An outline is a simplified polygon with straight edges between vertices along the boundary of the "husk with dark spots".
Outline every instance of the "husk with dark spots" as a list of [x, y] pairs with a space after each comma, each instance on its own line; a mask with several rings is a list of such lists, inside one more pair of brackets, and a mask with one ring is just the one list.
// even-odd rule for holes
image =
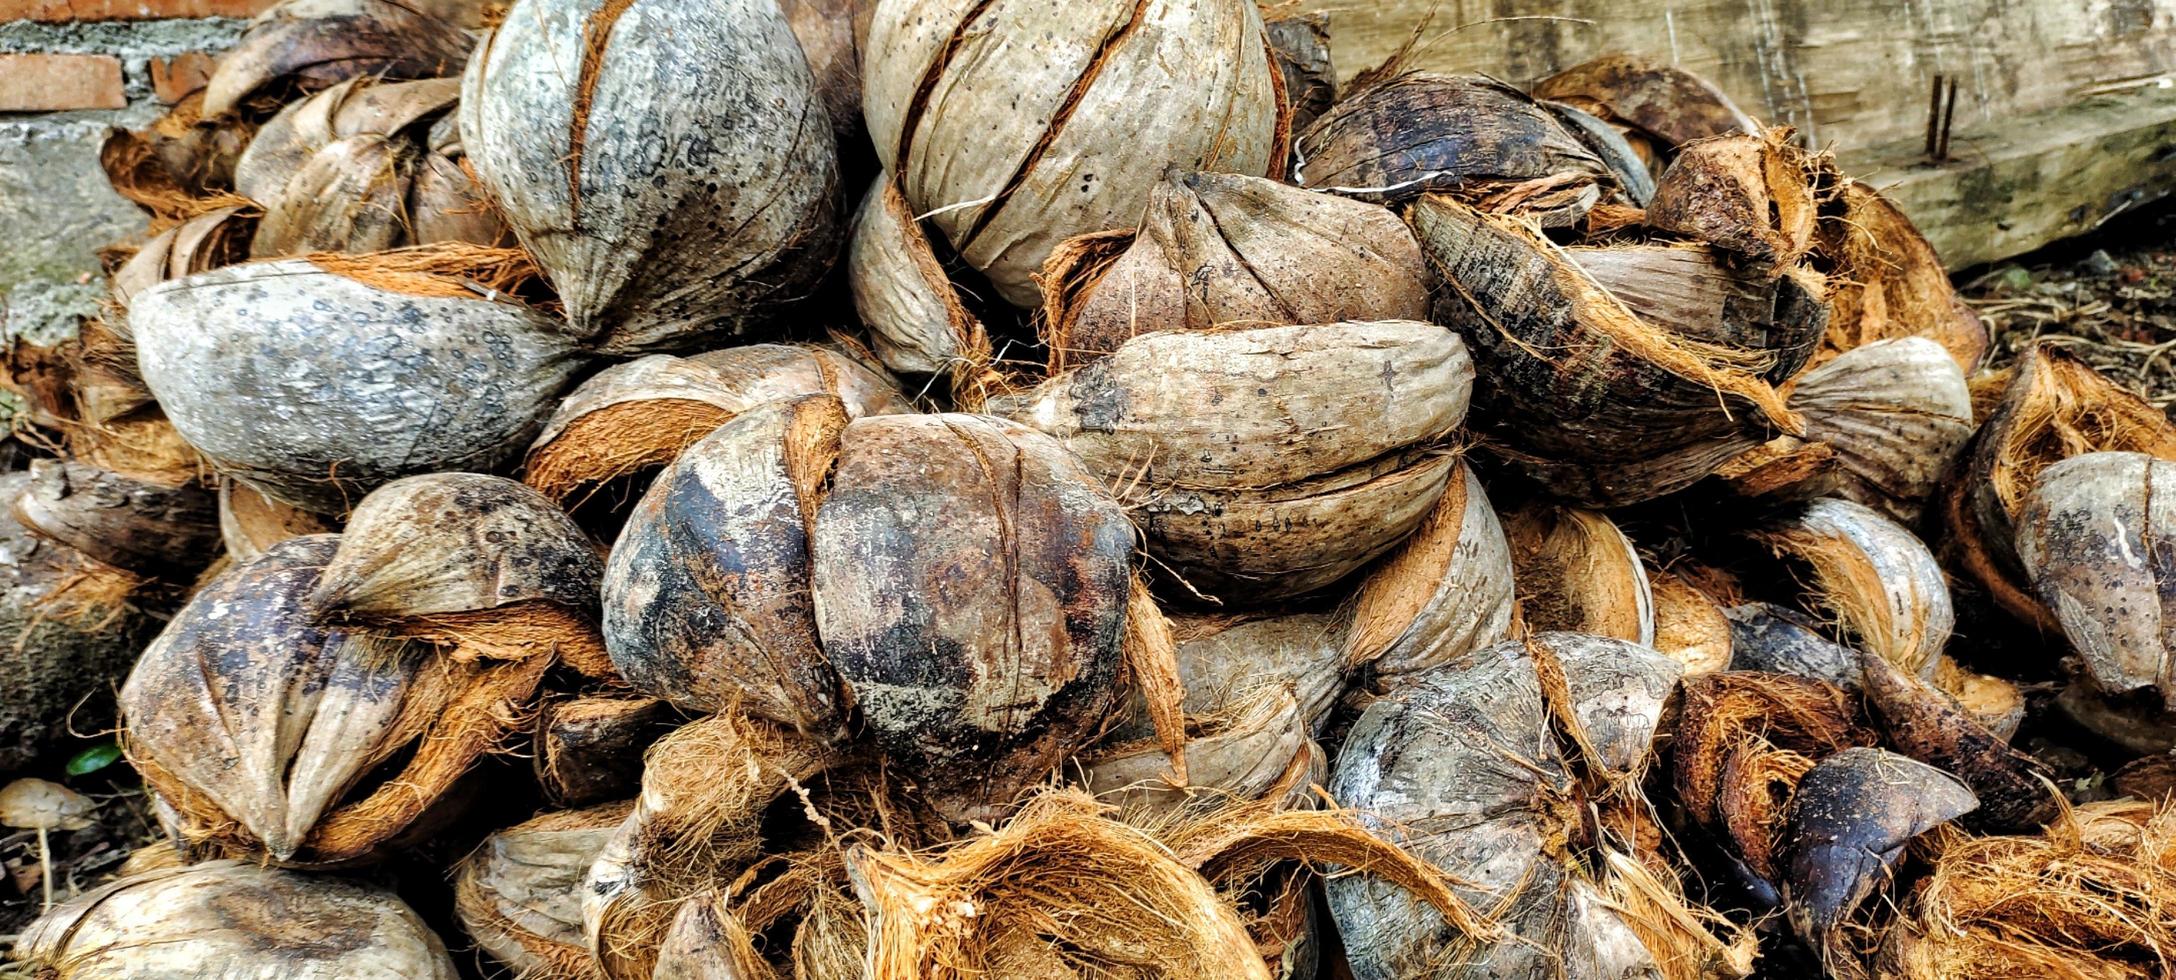
[[1881, 658], [1862, 653], [1866, 702], [1892, 748], [1905, 755], [1945, 770], [1966, 784], [1980, 800], [1980, 807], [1962, 820], [1970, 828], [2000, 832], [2014, 832], [2034, 830], [2057, 815], [2058, 799], [2045, 767], [2033, 758], [2009, 747], [2002, 738], [1986, 729], [1954, 699]]
[[1817, 206], [1812, 183], [1815, 163], [1790, 142], [1787, 128], [1762, 133], [1721, 136], [1681, 145], [1670, 167], [1661, 173], [1644, 221], [1652, 229], [1711, 244], [1752, 268], [1776, 272], [1794, 266], [1813, 248]]
[[1773, 673], [1812, 679], [1855, 692], [1861, 685], [1861, 673], [1855, 652], [1826, 637], [1819, 623], [1794, 608], [1756, 601], [1732, 607], [1725, 612], [1732, 625], [1732, 651], [1731, 670]]
[[2133, 452], [2094, 452], [2072, 457], [2041, 471], [2018, 516], [2017, 554], [2041, 598], [2054, 615], [2096, 689], [2109, 695], [2157, 698], [2163, 711], [2176, 713], [2176, 660], [2170, 654], [2168, 637], [2161, 625], [2176, 590], [2176, 547], [2168, 529], [2176, 525], [2176, 463]]

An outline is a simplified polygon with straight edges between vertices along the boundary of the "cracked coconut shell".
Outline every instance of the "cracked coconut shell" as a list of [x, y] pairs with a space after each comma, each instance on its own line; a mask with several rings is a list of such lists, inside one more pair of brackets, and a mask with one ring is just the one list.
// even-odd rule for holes
[[1422, 525], [1362, 580], [1355, 594], [1346, 648], [1346, 665], [1367, 670], [1377, 692], [1446, 665], [1462, 664], [1475, 651], [1494, 645], [1509, 635], [1514, 614], [1514, 570], [1504, 530], [1471, 466], [1463, 462]]
[[[156, 235], [109, 277], [113, 300], [125, 309], [137, 294], [169, 279], [176, 279], [243, 261], [249, 257], [249, 243], [254, 232], [255, 210], [239, 204], [214, 209], [182, 222]], [[126, 317], [118, 317], [106, 323], [108, 329], [117, 331], [120, 339], [129, 343], [129, 359], [133, 361], [133, 337], [127, 333]]]
[[469, 936], [493, 959], [524, 976], [549, 977], [559, 980], [586, 980], [604, 976], [587, 950], [583, 933], [582, 892], [591, 866], [635, 805], [624, 800], [579, 810], [550, 812], [491, 834], [455, 869], [454, 911]]
[[480, 0], [285, 0], [252, 20], [238, 43], [221, 56], [204, 89], [203, 116], [219, 117], [285, 101], [289, 93], [319, 89], [364, 75], [387, 80], [428, 79], [458, 74], [476, 40], [465, 28], [476, 26], [485, 3]]
[[582, 363], [561, 323], [516, 302], [485, 298], [488, 290], [466, 277], [426, 273], [387, 273], [381, 259], [322, 256], [229, 267], [162, 284], [139, 295], [129, 311], [143, 377], [179, 433], [225, 473], [284, 503], [323, 513], [339, 514], [377, 485], [408, 474], [451, 470], [488, 470], [512, 460]]
[[799, 296], [827, 272], [837, 243], [837, 157], [829, 118], [804, 56], [775, 0], [525, 0], [482, 43], [465, 76], [459, 119], [470, 163], [562, 299], [572, 331], [598, 350], [617, 355], [692, 348], [750, 334], [783, 303]]
[[1281, 175], [1290, 131], [1281, 75], [1255, 4], [1242, 0], [1097, 0], [1067, 5], [978, 2], [974, 0], [879, 0], [864, 49], [863, 107], [879, 160], [897, 178], [911, 213], [926, 216], [968, 264], [986, 275], [1007, 302], [1029, 309], [1043, 298], [1034, 277], [1057, 244], [1075, 235], [1136, 225], [1152, 187], [1170, 166], [1262, 176]]
[[1134, 528], [1098, 479], [1055, 440], [1024, 426], [978, 415], [897, 415], [858, 419], [844, 429], [829, 492], [816, 511], [812, 540], [814, 610], [825, 656], [843, 678], [872, 735], [901, 771], [920, 783], [938, 809], [954, 820], [986, 818], [1004, 810], [1016, 795], [1092, 740], [1119, 702], [1119, 679], [1128, 629]]
[[1462, 422], [1473, 368], [1458, 337], [1435, 325], [1407, 320], [1195, 332], [1175, 331], [1135, 336], [1110, 356], [1057, 376], [1032, 391], [991, 400], [990, 410], [1046, 431], [1078, 455], [1102, 485], [1116, 487], [1157, 560], [1188, 588], [1236, 603], [1257, 603], [1310, 592], [1336, 582], [1393, 548], [1424, 520], [1452, 477], [1458, 461], [1439, 445]]
[[1820, 329], [1795, 326], [1826, 317], [1812, 286], [1787, 273], [1779, 283], [1774, 323], [1763, 334], [1776, 346], [1731, 344], [1721, 322], [1647, 321], [1596, 281], [1572, 256], [1514, 219], [1482, 213], [1447, 197], [1427, 194], [1407, 211], [1427, 259], [1446, 285], [1437, 293], [1436, 320], [1457, 330], [1471, 346], [1481, 378], [1476, 406], [1481, 433], [1512, 466], [1567, 500], [1594, 506], [1616, 506], [1648, 500], [1686, 487], [1776, 432], [1802, 432], [1803, 420], [1790, 410], [1766, 373], [1818, 341]]
[[1137, 334], [1160, 331], [1384, 320], [1423, 320], [1427, 317], [1429, 276], [1412, 236], [1395, 214], [1380, 206], [1312, 192], [1262, 178], [1206, 172], [1172, 172], [1152, 189], [1141, 229], [1114, 259], [1101, 254], [1118, 243], [1067, 241], [1044, 267], [1046, 337], [1053, 371], [1078, 366], [1108, 354]]
[[1982, 830], [2021, 832], [2036, 829], [2056, 816], [2059, 807], [2046, 766], [2009, 746], [2005, 737], [1989, 730], [1959, 701], [1873, 654], [1861, 654], [1866, 702], [1892, 748], [1909, 757], [1944, 770], [1966, 784], [1980, 800], [1980, 807], [1964, 819], [1965, 825]]
[[2086, 675], [2098, 691], [2116, 696], [2140, 691], [2167, 712], [2176, 712], [2176, 665], [2163, 624], [2176, 593], [2176, 541], [2170, 538], [2176, 523], [2176, 463], [2133, 452], [2094, 452], [2068, 458], [2040, 472], [2018, 516], [2017, 552], [2021, 563], [2082, 661]]

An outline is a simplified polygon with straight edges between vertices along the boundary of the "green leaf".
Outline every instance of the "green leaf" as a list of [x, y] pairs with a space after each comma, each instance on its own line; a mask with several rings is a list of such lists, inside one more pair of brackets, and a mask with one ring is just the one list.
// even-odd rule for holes
[[68, 761], [65, 770], [68, 776], [82, 776], [97, 772], [108, 767], [120, 758], [122, 753], [117, 743], [109, 740], [81, 751]]

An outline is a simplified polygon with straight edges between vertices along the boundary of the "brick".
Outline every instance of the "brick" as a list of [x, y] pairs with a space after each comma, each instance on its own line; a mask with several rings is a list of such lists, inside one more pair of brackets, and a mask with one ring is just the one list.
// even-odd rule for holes
[[0, 111], [10, 112], [124, 108], [127, 104], [120, 60], [114, 56], [75, 54], [0, 54]]
[[162, 102], [169, 104], [176, 103], [206, 85], [215, 65], [213, 56], [204, 52], [189, 52], [169, 57], [154, 57], [149, 59], [149, 72], [156, 97]]
[[50, 22], [216, 17], [249, 17], [275, 5], [279, 0], [0, 0], [0, 20], [30, 20]]

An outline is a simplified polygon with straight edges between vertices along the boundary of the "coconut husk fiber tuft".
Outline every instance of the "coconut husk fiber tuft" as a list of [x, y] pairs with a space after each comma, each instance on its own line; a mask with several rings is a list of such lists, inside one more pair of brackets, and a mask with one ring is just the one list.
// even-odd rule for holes
[[1728, 832], [1753, 870], [1773, 879], [1772, 846], [1789, 793], [1778, 799], [1766, 796], [1773, 788], [1795, 789], [1796, 772], [1845, 747], [1873, 744], [1874, 734], [1856, 725], [1856, 703], [1841, 688], [1811, 679], [1754, 671], [1729, 671], [1686, 680], [1683, 690], [1683, 707], [1673, 744], [1673, 785], [1678, 801], [1696, 824]]
[[1836, 498], [1819, 498], [1782, 516], [1776, 522], [1750, 532], [1754, 539], [1768, 546], [1778, 557], [1801, 562], [1810, 572], [1808, 608], [1824, 610], [1858, 641], [1858, 645], [1920, 678], [1931, 678], [1956, 621], [1945, 575], [1929, 549], [1910, 531], [1861, 504]]
[[254, 136], [255, 122], [235, 117], [205, 118], [202, 89], [185, 97], [143, 129], [114, 129], [100, 146], [99, 163], [116, 193], [150, 213], [149, 234], [157, 235], [191, 219], [222, 208], [251, 206], [251, 201], [231, 192], [235, 164]]
[[1631, 541], [1602, 512], [1532, 502], [1504, 512], [1503, 525], [1517, 587], [1520, 620], [1533, 630], [1571, 632], [1610, 637], [1647, 646], [1654, 645], [1656, 632], [1655, 606], [1647, 571]]
[[1940, 344], [1966, 375], [1978, 369], [1989, 346], [1988, 330], [1977, 314], [1956, 295], [1946, 268], [1921, 233], [1894, 204], [1863, 182], [1838, 177], [1835, 188], [1825, 195], [1816, 227], [1817, 264], [1830, 277], [1832, 314], [1816, 363], [1877, 341], [1918, 335]]
[[1473, 653], [1507, 637], [1514, 617], [1514, 566], [1502, 524], [1471, 467], [1462, 461], [1442, 497], [1414, 533], [1362, 579], [1352, 599], [1345, 657], [1347, 667], [1370, 671], [1378, 691], [1441, 666], [1461, 663]]

